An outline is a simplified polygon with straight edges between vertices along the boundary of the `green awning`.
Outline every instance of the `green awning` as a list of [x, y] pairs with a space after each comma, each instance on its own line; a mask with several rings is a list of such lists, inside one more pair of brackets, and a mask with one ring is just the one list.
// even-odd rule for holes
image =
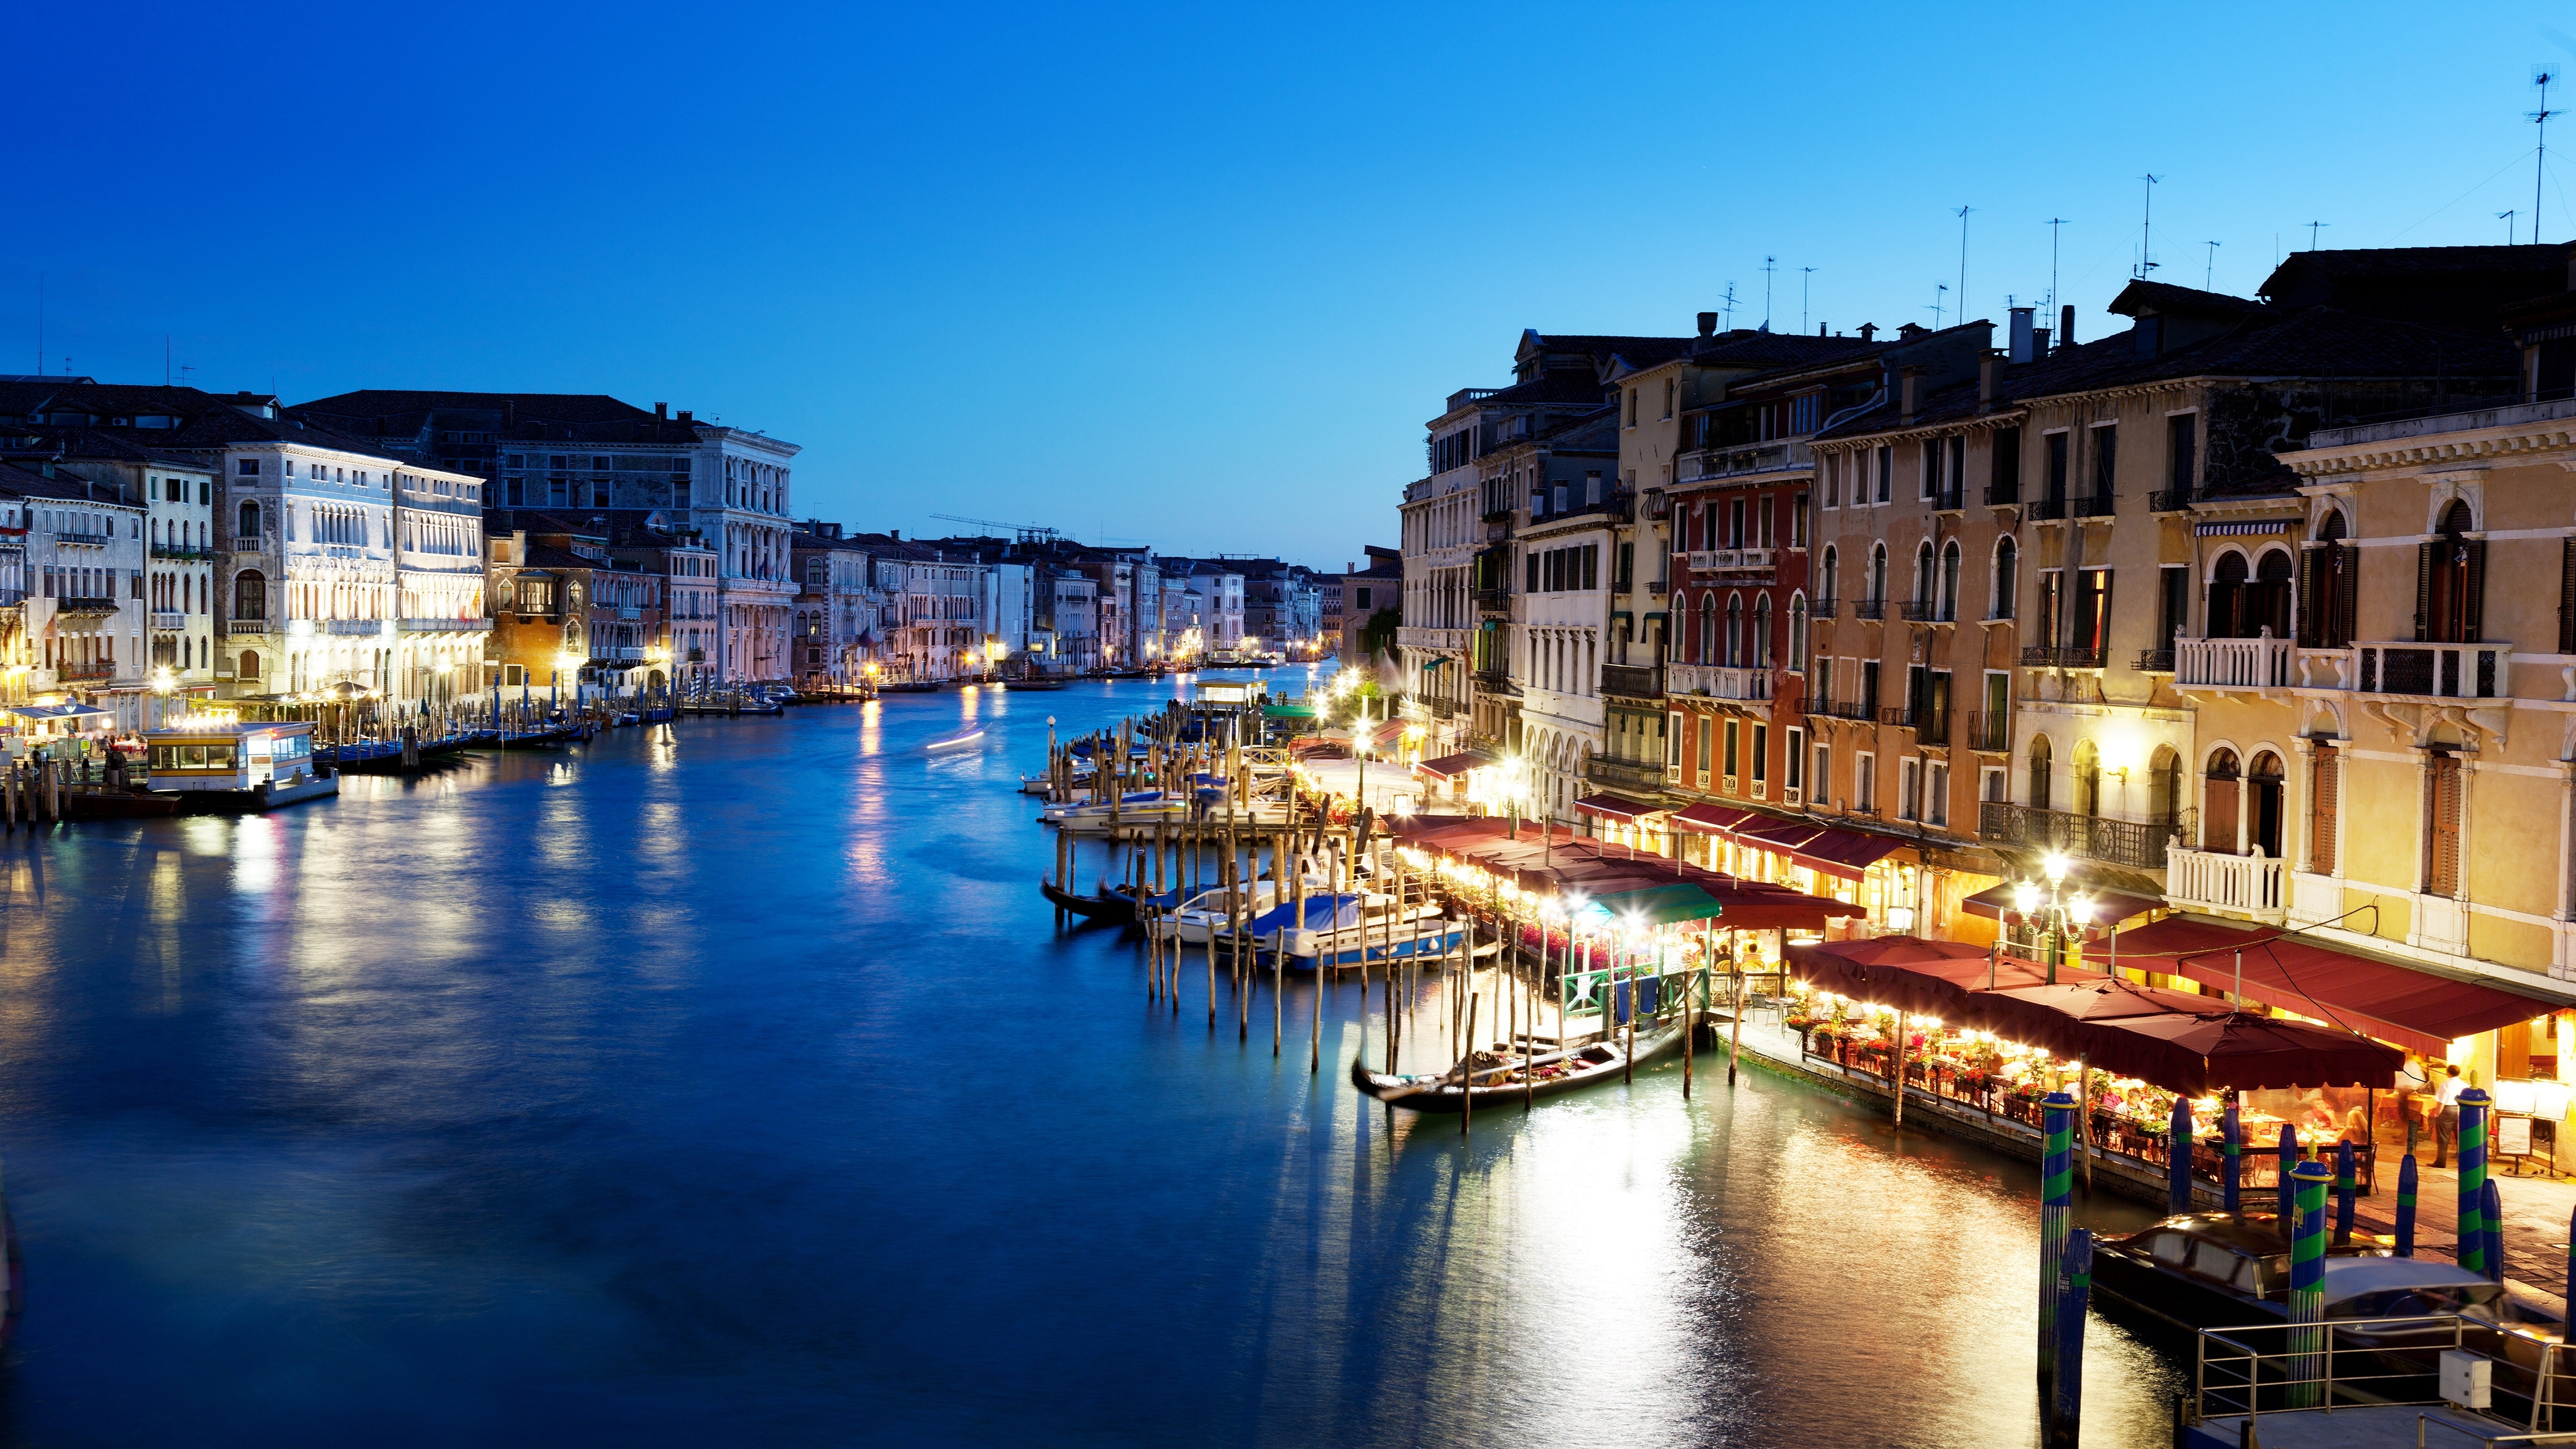
[[1316, 712], [1312, 707], [1301, 705], [1271, 705], [1265, 704], [1262, 711], [1264, 718], [1295, 719], [1311, 719], [1316, 717]]
[[1663, 925], [1715, 919], [1723, 913], [1722, 903], [1694, 884], [1675, 883], [1595, 895], [1577, 916], [1587, 926], [1596, 928], [1613, 922], [1643, 926]]

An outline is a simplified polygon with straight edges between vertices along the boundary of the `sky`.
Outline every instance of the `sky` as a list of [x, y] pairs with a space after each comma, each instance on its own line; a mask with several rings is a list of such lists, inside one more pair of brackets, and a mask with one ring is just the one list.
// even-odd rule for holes
[[0, 372], [36, 368], [64, 370], [122, 383], [172, 380], [307, 399], [362, 387], [595, 392], [691, 410], [798, 443], [795, 511], [868, 529], [952, 533], [940, 512], [1185, 553], [1264, 553], [1331, 568], [1396, 539], [1400, 489], [1423, 473], [1424, 426], [1454, 388], [1504, 385], [1521, 331], [1685, 335], [1701, 309], [1781, 330], [1989, 317], [2058, 289], [2090, 339], [2138, 258], [2150, 173], [2155, 277], [2247, 295], [2288, 248], [2376, 246], [2533, 240], [2576, 238], [2576, 83], [2551, 93], [2571, 114], [2537, 176], [2534, 67], [2576, 69], [2576, 10], [2561, 4], [2389, 5], [1948, 6], [671, 7], [50, 5], [12, 16], [13, 200], [0, 235]]

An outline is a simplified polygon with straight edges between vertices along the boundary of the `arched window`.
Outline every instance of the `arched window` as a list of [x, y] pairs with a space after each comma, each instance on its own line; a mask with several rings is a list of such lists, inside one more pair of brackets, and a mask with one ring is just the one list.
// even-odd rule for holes
[[2052, 807], [2052, 753], [2048, 736], [2035, 734], [2030, 741], [2027, 763], [2027, 804], [2033, 808], [2045, 810]]
[[1722, 662], [1727, 668], [1743, 667], [1743, 638], [1742, 631], [1743, 615], [1741, 594], [1729, 595], [1726, 610], [1726, 626]]
[[2078, 741], [2073, 754], [2071, 768], [2072, 806], [2075, 813], [2087, 816], [2100, 814], [2100, 773], [2098, 748], [2090, 738]]
[[1829, 544], [1823, 553], [1821, 582], [1817, 597], [1820, 611], [1834, 601], [1840, 600], [1838, 550]]
[[2417, 638], [2433, 642], [2474, 642], [2482, 636], [2483, 541], [2464, 538], [2475, 524], [2466, 500], [2455, 500], [2444, 513], [2437, 537], [2420, 547]]
[[1802, 672], [1808, 670], [1808, 607], [1804, 594], [1793, 594], [1790, 606], [1790, 636], [1788, 644], [1788, 668]]
[[1928, 605], [1934, 598], [1935, 579], [1933, 545], [1927, 538], [1917, 548], [1911, 598], [1918, 605]]
[[260, 668], [260, 655], [255, 651], [244, 651], [239, 659], [238, 674], [241, 680], [249, 681], [258, 679]]
[[2358, 573], [2356, 551], [2343, 541], [2348, 531], [2342, 510], [2330, 510], [2318, 531], [2316, 546], [2302, 550], [2297, 623], [2300, 644], [2310, 647], [2342, 648], [2354, 642]]
[[232, 615], [235, 621], [265, 623], [268, 615], [266, 582], [263, 574], [255, 569], [242, 571], [236, 575], [234, 601]]
[[1754, 610], [1753, 630], [1748, 641], [1748, 664], [1766, 669], [1772, 665], [1771, 634], [1772, 611], [1768, 593], [1757, 595]]
[[2014, 539], [2007, 534], [1999, 539], [1995, 549], [1992, 614], [1995, 619], [2010, 619], [2015, 617], [2018, 552]]
[[2149, 771], [2147, 809], [2151, 823], [2170, 826], [2179, 819], [2181, 803], [2181, 780], [2179, 756], [2170, 746], [2159, 746], [2152, 755]]
[[2231, 549], [2219, 558], [2209, 583], [2206, 610], [2209, 638], [2233, 638], [2250, 637], [2245, 625], [2247, 615], [2245, 591], [2250, 577], [2248, 562], [2242, 553]]
[[2292, 613], [2292, 580], [2295, 571], [2287, 549], [2275, 548], [2265, 552], [2256, 565], [2255, 576], [2245, 591], [2245, 611], [2249, 637], [2258, 637], [2267, 629], [2274, 638], [2290, 638]]
[[261, 536], [261, 517], [260, 504], [255, 500], [243, 500], [237, 511], [236, 541], [242, 544], [256, 546]]
[[2246, 834], [2248, 846], [2270, 857], [2281, 856], [2284, 764], [2277, 754], [2267, 750], [2253, 756], [2245, 783]]
[[1696, 662], [1713, 665], [1717, 660], [1716, 598], [1713, 594], [1702, 595], [1700, 606], [1700, 624]]
[[1869, 567], [1869, 576], [1867, 580], [1867, 598], [1873, 602], [1883, 602], [1885, 597], [1887, 554], [1884, 542], [1873, 544]]
[[1946, 544], [1942, 556], [1938, 600], [1939, 618], [1947, 620], [1956, 618], [1961, 569], [1961, 548], [1954, 538]]
[[2238, 826], [2241, 774], [2238, 758], [2231, 749], [2219, 748], [2211, 753], [2205, 764], [2201, 849], [2229, 853], [2238, 851]]

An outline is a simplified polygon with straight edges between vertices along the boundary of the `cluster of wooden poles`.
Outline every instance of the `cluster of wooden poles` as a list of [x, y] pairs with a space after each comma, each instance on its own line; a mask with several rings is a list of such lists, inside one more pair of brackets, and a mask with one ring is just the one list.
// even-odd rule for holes
[[59, 759], [12, 761], [0, 766], [0, 819], [10, 831], [23, 821], [31, 824], [43, 820], [59, 821], [64, 818], [64, 795], [71, 786], [65, 775], [76, 766]]

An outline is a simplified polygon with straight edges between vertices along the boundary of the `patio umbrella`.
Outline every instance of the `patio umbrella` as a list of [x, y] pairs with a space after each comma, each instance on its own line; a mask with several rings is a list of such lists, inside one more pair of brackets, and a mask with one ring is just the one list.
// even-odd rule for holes
[[1987, 950], [1964, 943], [1927, 940], [1908, 936], [1883, 936], [1870, 939], [1788, 946], [1785, 957], [1813, 981], [1843, 995], [1952, 1022], [1968, 1021], [1974, 1013], [1970, 1001], [1993, 980], [1997, 986], [2023, 987], [2042, 983], [2041, 974], [2017, 963], [1990, 963]]
[[2224, 1004], [2194, 993], [2136, 985], [2116, 976], [1980, 991], [1968, 1001], [1964, 1023], [2065, 1056], [2090, 1059], [2099, 1037], [2091, 1024], [2135, 1017], [2204, 1015]]
[[2096, 1023], [2091, 1029], [2096, 1046], [2089, 1059], [2106, 1068], [2192, 1097], [2215, 1090], [2334, 1086], [2391, 1087], [2404, 1053], [2351, 1033], [2312, 1024], [2229, 1012], [2193, 1016], [2167, 1015], [2117, 1018]]

